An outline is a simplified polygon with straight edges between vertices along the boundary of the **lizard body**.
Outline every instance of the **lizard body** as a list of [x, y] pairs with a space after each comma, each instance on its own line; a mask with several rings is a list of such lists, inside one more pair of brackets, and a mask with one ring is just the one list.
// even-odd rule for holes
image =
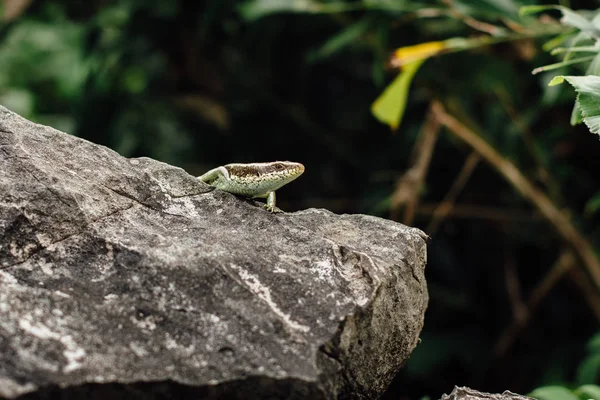
[[282, 212], [276, 206], [276, 200], [275, 191], [283, 186], [299, 177], [304, 171], [304, 166], [299, 163], [287, 161], [276, 161], [272, 162], [241, 164], [239, 163], [229, 164], [215, 168], [198, 177], [198, 179], [221, 190], [248, 198], [267, 198], [265, 208], [272, 212]]

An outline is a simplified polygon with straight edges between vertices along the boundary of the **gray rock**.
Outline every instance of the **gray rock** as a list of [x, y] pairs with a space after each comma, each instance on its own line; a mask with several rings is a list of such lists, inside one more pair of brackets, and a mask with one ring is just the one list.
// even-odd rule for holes
[[501, 394], [494, 394], [482, 392], [466, 387], [460, 387], [456, 386], [450, 395], [443, 394], [440, 400], [533, 400], [535, 399], [525, 396], [520, 395], [509, 391], [505, 391]]
[[316, 209], [284, 214], [270, 214], [250, 201], [211, 188], [180, 169], [148, 158], [127, 159], [106, 148], [28, 121], [0, 106], [0, 398], [36, 398], [185, 398], [371, 398], [381, 395], [418, 342], [428, 298], [424, 276], [426, 249], [423, 232], [390, 221], [363, 215], [339, 215]]

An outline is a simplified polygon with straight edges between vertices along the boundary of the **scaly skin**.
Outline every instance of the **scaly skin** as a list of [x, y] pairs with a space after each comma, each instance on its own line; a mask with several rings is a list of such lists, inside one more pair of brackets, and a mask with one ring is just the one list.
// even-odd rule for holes
[[268, 198], [265, 207], [268, 211], [275, 212], [283, 212], [276, 205], [276, 200], [275, 191], [283, 186], [299, 177], [304, 171], [304, 166], [299, 163], [287, 161], [276, 161], [272, 162], [241, 164], [237, 163], [233, 164], [228, 164], [211, 170], [197, 178], [221, 190], [248, 198]]

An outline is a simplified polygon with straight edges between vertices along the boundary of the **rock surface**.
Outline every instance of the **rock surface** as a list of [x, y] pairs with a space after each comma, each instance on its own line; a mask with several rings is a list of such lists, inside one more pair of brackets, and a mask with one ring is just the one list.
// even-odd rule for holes
[[516, 394], [509, 391], [506, 391], [501, 394], [494, 394], [482, 392], [466, 387], [460, 387], [456, 386], [450, 395], [443, 394], [440, 400], [535, 400], [529, 397]]
[[337, 215], [317, 208], [289, 214], [271, 214], [251, 202], [211, 188], [180, 169], [148, 158], [127, 159], [106, 148], [26, 120], [0, 106], [0, 397], [9, 398], [165, 398], [169, 397], [218, 398], [374, 398], [383, 392], [418, 342], [428, 298], [424, 276], [426, 246], [420, 230], [365, 215]]

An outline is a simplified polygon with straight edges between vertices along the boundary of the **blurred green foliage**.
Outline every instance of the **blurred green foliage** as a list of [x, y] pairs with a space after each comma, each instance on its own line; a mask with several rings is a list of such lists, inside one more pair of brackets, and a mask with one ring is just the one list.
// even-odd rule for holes
[[[224, 163], [288, 159], [303, 162], [308, 169], [302, 178], [282, 190], [278, 203], [287, 210], [321, 206], [336, 212], [368, 213], [387, 217], [396, 183], [410, 162], [412, 150], [432, 100], [440, 101], [452, 115], [476, 131], [567, 214], [596, 249], [600, 244], [598, 185], [600, 178], [600, 142], [582, 126], [570, 126], [575, 94], [569, 85], [547, 86], [554, 76], [584, 76], [594, 64], [567, 64], [532, 75], [534, 68], [566, 61], [564, 53], [552, 55], [543, 49], [545, 42], [562, 46], [577, 37], [577, 30], [558, 23], [559, 10], [521, 17], [519, 8], [543, 3], [532, 0], [323, 1], [309, 0], [219, 0], [188, 2], [182, 0], [54, 1], [4, 0], [0, 37], [0, 103], [26, 117], [110, 147], [127, 157], [148, 156], [180, 166], [197, 175]], [[518, 317], [515, 303], [527, 298], [550, 270], [564, 246], [553, 228], [491, 168], [480, 162], [460, 194], [454, 211], [445, 219], [429, 244], [427, 277], [431, 299], [421, 343], [385, 398], [437, 398], [457, 385], [467, 385], [479, 390], [529, 392], [540, 386], [585, 387], [598, 383], [597, 335], [586, 353], [586, 343], [598, 330], [598, 319], [590, 307], [591, 294], [580, 289], [581, 276], [569, 272], [541, 303], [511, 345], [498, 352], [498, 341]], [[394, 132], [371, 116], [371, 106], [399, 73], [387, 65], [395, 49], [455, 38], [483, 44], [429, 57], [406, 85], [401, 126]], [[426, 228], [435, 209], [450, 190], [471, 149], [443, 130], [432, 155], [414, 225]], [[598, 7], [593, 1], [560, 1], [561, 5], [575, 10]], [[565, 32], [536, 34], [547, 24]], [[596, 12], [580, 13], [592, 22]], [[508, 36], [522, 28], [521, 38]], [[495, 36], [483, 30], [496, 26]]]
[[576, 380], [578, 384], [566, 386], [557, 385], [538, 387], [528, 395], [536, 399], [545, 400], [577, 400], [600, 399], [600, 386], [593, 384], [589, 382], [597, 382], [600, 375], [600, 334], [596, 334], [588, 343], [588, 353], [578, 368]]
[[539, 388], [530, 393], [529, 396], [541, 400], [587, 400], [592, 399], [592, 400], [600, 398], [600, 386], [594, 385], [584, 385], [576, 389], [570, 390], [561, 386], [548, 386]]

